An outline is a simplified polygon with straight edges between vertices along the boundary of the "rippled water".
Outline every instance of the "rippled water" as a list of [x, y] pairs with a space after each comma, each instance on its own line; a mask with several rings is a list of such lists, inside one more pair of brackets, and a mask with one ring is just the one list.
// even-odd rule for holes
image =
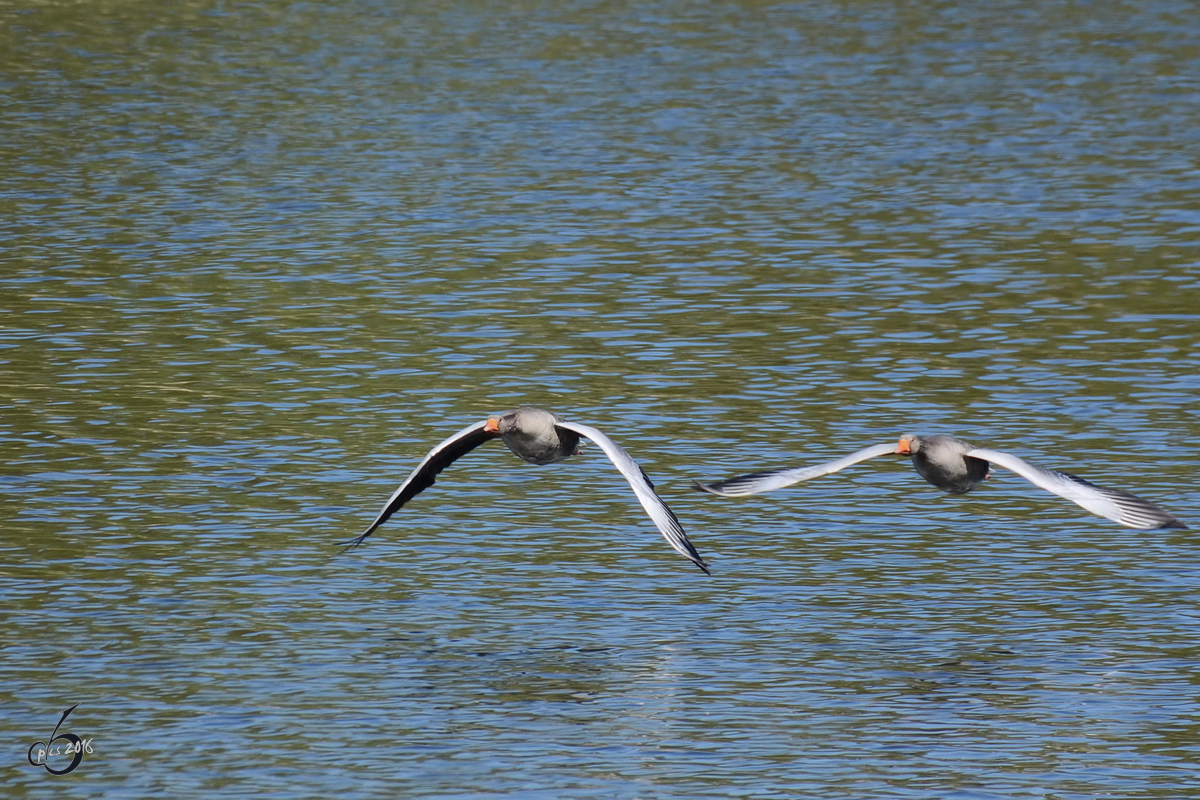
[[[98, 4], [0, 8], [0, 593], [4, 635], [0, 652], [0, 779], [10, 797], [160, 795], [531, 797], [1183, 797], [1200, 790], [1197, 550], [1193, 532], [1125, 530], [1002, 473], [966, 498], [940, 495], [900, 460], [883, 459], [786, 491], [735, 501], [695, 493], [689, 479], [828, 459], [906, 432], [948, 432], [1156, 500], [1199, 528], [1200, 306], [1200, 38], [1191, 4], [516, 4]], [[715, 571], [708, 579], [664, 544], [598, 447], [552, 468], [523, 464], [496, 443], [470, 454], [352, 555], [333, 545], [359, 532], [431, 445], [485, 414], [526, 403], [602, 428], [639, 459]], [[94, 752], [64, 778], [27, 765], [22, 753], [77, 702], [63, 729], [93, 738]]]

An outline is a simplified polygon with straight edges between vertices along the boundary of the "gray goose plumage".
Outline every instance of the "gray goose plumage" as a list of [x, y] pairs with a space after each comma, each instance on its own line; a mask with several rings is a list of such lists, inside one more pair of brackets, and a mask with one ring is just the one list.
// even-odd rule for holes
[[669, 545], [707, 574], [711, 574], [708, 566], [688, 538], [674, 513], [656, 493], [652, 482], [629, 454], [599, 430], [583, 424], [568, 422], [552, 412], [532, 407], [523, 407], [490, 417], [467, 427], [435, 446], [387, 501], [373, 522], [363, 533], [346, 543], [351, 548], [358, 546], [397, 511], [420, 492], [434, 484], [436, 476], [453, 462], [491, 439], [501, 438], [510, 451], [525, 461], [539, 465], [556, 463], [580, 452], [579, 443], [581, 437], [594, 441], [627, 480], [641, 504]]
[[827, 463], [806, 468], [774, 470], [749, 474], [710, 484], [693, 481], [697, 489], [723, 496], [741, 496], [770, 491], [841, 470], [867, 459], [890, 454], [910, 455], [916, 471], [931, 484], [941, 490], [953, 494], [962, 494], [974, 489], [991, 474], [991, 463], [1010, 470], [1041, 488], [1072, 501], [1092, 513], [1136, 529], [1187, 528], [1177, 518], [1157, 505], [1122, 490], [1098, 486], [1068, 473], [1040, 467], [1007, 453], [975, 447], [952, 436], [942, 435], [923, 437], [905, 434], [896, 445], [886, 444], [875, 445]]

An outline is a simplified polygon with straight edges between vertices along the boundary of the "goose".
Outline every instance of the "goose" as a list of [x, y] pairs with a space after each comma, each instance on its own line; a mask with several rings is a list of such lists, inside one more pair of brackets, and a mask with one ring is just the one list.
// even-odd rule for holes
[[1122, 490], [1098, 486], [1068, 473], [1037, 466], [1009, 453], [976, 447], [950, 435], [935, 435], [927, 437], [905, 434], [894, 444], [873, 445], [839, 459], [815, 466], [757, 472], [710, 484], [692, 481], [699, 490], [727, 497], [751, 495], [774, 490], [842, 470], [856, 463], [884, 455], [909, 455], [916, 470], [930, 484], [950, 494], [963, 494], [975, 488], [990, 475], [992, 464], [1012, 471], [1039, 487], [1073, 502], [1094, 514], [1136, 529], [1187, 528], [1177, 518], [1157, 505]]
[[501, 438], [511, 452], [526, 462], [543, 465], [555, 463], [582, 452], [579, 446], [580, 439], [585, 438], [596, 444], [625, 478], [643, 507], [669, 545], [707, 574], [711, 574], [710, 568], [687, 537], [675, 514], [656, 493], [653, 484], [633, 458], [610, 438], [594, 427], [567, 421], [555, 413], [534, 407], [521, 408], [490, 416], [463, 429], [435, 446], [390, 497], [369, 527], [357, 537], [342, 543], [352, 549], [360, 545], [378, 528], [420, 492], [433, 485], [438, 474], [455, 461], [491, 439]]

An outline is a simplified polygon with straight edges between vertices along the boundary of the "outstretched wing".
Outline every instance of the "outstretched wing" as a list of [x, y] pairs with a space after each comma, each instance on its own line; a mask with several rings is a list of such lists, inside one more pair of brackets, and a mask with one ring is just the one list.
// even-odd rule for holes
[[600, 447], [629, 483], [638, 499], [660, 532], [672, 548], [691, 561], [707, 574], [711, 574], [710, 569], [686, 535], [676, 516], [656, 493], [652, 483], [634, 459], [618, 445], [597, 429], [582, 424], [559, 421], [554, 426], [573, 432], [590, 440]]
[[1122, 490], [1101, 487], [1069, 474], [1036, 466], [1008, 453], [985, 449], [972, 449], [967, 456], [986, 460], [1016, 473], [1041, 488], [1072, 501], [1092, 513], [1112, 520], [1128, 527], [1140, 529], [1171, 528], [1187, 528], [1184, 524], [1159, 506]]
[[697, 489], [721, 496], [745, 496], [779, 489], [796, 483], [839, 471], [859, 462], [884, 455], [897, 453], [895, 443], [870, 446], [840, 459], [823, 464], [809, 467], [766, 471], [749, 474], [710, 484], [692, 481]]
[[435, 446], [388, 500], [374, 521], [363, 533], [351, 540], [341, 543], [351, 548], [358, 546], [392, 515], [420, 492], [433, 485], [438, 474], [456, 460], [499, 434], [485, 431], [486, 419], [467, 427]]

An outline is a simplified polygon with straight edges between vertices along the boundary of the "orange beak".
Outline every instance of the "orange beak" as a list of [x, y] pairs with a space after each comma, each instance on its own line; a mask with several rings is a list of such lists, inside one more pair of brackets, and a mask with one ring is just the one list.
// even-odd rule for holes
[[895, 453], [900, 454], [904, 454], [906, 455], [911, 453], [910, 445], [908, 441], [904, 439], [900, 439], [896, 448]]
[[485, 432], [494, 433], [499, 433], [498, 424], [498, 418], [492, 417], [487, 420], [487, 421], [483, 429]]

